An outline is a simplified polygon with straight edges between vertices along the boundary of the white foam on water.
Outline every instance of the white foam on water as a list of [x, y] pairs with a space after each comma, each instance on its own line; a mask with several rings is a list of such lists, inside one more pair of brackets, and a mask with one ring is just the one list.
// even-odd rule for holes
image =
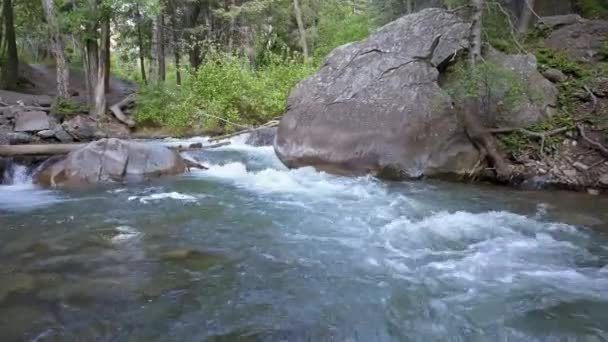
[[132, 196], [128, 197], [128, 201], [139, 201], [140, 203], [147, 204], [151, 202], [169, 199], [178, 200], [183, 202], [187, 202], [192, 203], [197, 201], [197, 197], [190, 195], [184, 194], [177, 192], [167, 192], [163, 193], [159, 193], [142, 196]]

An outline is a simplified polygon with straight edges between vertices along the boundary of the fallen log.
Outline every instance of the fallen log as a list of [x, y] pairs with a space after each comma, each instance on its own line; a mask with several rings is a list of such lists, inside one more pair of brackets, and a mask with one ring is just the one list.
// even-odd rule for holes
[[134, 128], [136, 124], [135, 121], [128, 117], [123, 113], [122, 108], [127, 107], [135, 102], [135, 95], [131, 94], [124, 99], [110, 107], [110, 111], [112, 112], [116, 119], [120, 121], [126, 125], [130, 128]]
[[261, 126], [254, 128], [247, 129], [228, 134], [223, 135], [215, 137], [209, 139], [210, 142], [214, 142], [227, 139], [238, 136], [244, 134], [251, 133], [261, 129], [266, 128], [276, 127], [281, 123], [277, 120], [273, 120]]
[[[59, 155], [68, 153], [84, 147], [88, 144], [82, 143], [72, 143], [68, 144], [41, 144], [19, 145], [0, 145], [0, 157], [28, 156], [45, 155]], [[160, 143], [165, 147], [176, 150], [179, 152], [192, 151], [198, 151], [215, 148], [228, 145], [231, 142], [224, 142], [222, 143], [204, 146], [195, 143], [191, 144]]]

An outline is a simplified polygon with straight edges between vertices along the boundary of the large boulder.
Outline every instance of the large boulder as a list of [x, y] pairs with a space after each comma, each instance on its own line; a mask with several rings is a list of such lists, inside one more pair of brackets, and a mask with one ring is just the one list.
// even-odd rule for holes
[[602, 20], [579, 20], [561, 27], [552, 32], [545, 41], [547, 47], [563, 51], [571, 58], [578, 61], [590, 63], [594, 63], [600, 60], [602, 56], [600, 52], [608, 40], [608, 21]]
[[14, 130], [18, 132], [28, 132], [46, 130], [50, 128], [49, 120], [47, 114], [42, 111], [22, 111], [15, 114], [15, 126]]
[[[364, 41], [339, 47], [330, 54], [321, 68], [316, 74], [299, 84], [289, 97], [287, 110], [279, 126], [274, 146], [278, 156], [288, 167], [314, 166], [319, 169], [334, 173], [359, 174], [370, 173], [400, 178], [463, 172], [472, 168], [478, 162], [479, 152], [467, 137], [454, 109], [454, 99], [448, 93], [443, 75], [448, 67], [460, 58], [468, 47], [470, 24], [447, 11], [439, 9], [428, 9], [403, 17], [381, 28]], [[502, 109], [502, 120], [495, 117], [485, 120], [491, 124], [498, 122], [512, 123], [523, 118], [531, 122], [550, 115], [549, 104], [553, 98], [534, 106], [526, 103]], [[493, 58], [507, 69], [524, 68], [515, 75], [524, 75], [529, 72], [536, 73], [532, 78], [543, 85], [538, 93], [544, 93], [543, 86], [549, 86], [552, 96], [556, 94], [553, 86], [536, 71], [533, 57], [502, 58], [498, 55]], [[494, 107], [498, 107], [502, 100], [496, 97]]]
[[140, 181], [162, 176], [182, 173], [186, 170], [186, 166], [179, 153], [160, 145], [127, 141], [116, 139], [104, 139], [91, 143], [80, 149], [69, 153], [66, 157], [53, 158], [41, 166], [35, 176], [35, 181], [39, 184], [47, 186], [66, 185], [78, 185], [99, 183]]

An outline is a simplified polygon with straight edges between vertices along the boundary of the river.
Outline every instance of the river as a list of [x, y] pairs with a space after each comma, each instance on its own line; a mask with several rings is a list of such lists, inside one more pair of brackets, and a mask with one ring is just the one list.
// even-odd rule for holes
[[0, 186], [0, 335], [3, 341], [72, 341], [418, 341], [608, 341], [608, 198], [573, 193], [516, 191], [499, 187], [438, 182], [382, 182], [372, 178], [345, 178], [316, 172], [312, 169], [286, 170], [269, 147], [248, 147], [238, 138], [232, 145], [198, 155], [211, 169], [145, 184], [77, 189], [44, 190], [31, 185], [22, 169], [17, 170], [13, 185]]

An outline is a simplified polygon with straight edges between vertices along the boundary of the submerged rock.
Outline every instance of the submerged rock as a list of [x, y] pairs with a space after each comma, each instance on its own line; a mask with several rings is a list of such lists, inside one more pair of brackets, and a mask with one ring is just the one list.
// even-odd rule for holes
[[76, 185], [100, 183], [139, 181], [162, 176], [183, 173], [186, 169], [185, 164], [179, 153], [160, 145], [150, 144], [112, 139], [103, 139], [91, 143], [80, 149], [72, 152], [66, 156], [53, 158], [41, 166], [35, 176], [35, 181], [39, 184], [50, 186], [66, 184], [71, 185]]
[[263, 146], [272, 146], [276, 137], [277, 129], [269, 127], [265, 128], [258, 129], [251, 133], [245, 142], [246, 144], [258, 147]]
[[[333, 173], [390, 175], [394, 178], [429, 176], [454, 173], [459, 174], [474, 167], [479, 158], [479, 152], [467, 137], [453, 107], [455, 99], [450, 96], [443, 77], [446, 70], [468, 47], [470, 25], [448, 11], [434, 8], [405, 16], [381, 28], [364, 41], [339, 47], [328, 56], [320, 70], [313, 76], [299, 84], [289, 97], [287, 111], [281, 120], [274, 146], [278, 156], [289, 167], [311, 166]], [[488, 114], [493, 116], [482, 118], [487, 125], [504, 124], [523, 126], [551, 115], [551, 107], [557, 103], [557, 92], [552, 84], [536, 71], [536, 61], [532, 55], [507, 56], [492, 51], [491, 61], [511, 73], [523, 84], [531, 86], [535, 96], [528, 96], [516, 106], [506, 104], [500, 96], [493, 97]], [[497, 90], [503, 95], [510, 92], [507, 86]]]
[[219, 255], [203, 251], [201, 251], [185, 248], [166, 251], [160, 255], [161, 260], [170, 261], [182, 264], [188, 268], [196, 270], [204, 270], [222, 262], [224, 259]]

